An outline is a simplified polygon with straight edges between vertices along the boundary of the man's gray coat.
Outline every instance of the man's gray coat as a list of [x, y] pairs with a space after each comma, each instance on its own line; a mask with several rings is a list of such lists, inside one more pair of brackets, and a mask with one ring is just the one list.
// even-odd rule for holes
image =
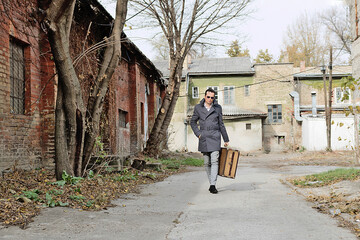
[[[198, 151], [203, 152], [208, 152], [219, 151], [221, 148], [221, 134], [225, 142], [229, 142], [229, 138], [224, 125], [222, 115], [222, 107], [214, 100], [212, 107], [208, 112], [204, 105], [205, 99], [202, 99], [199, 104], [195, 106], [193, 115], [190, 122], [192, 130], [197, 137], [201, 136], [199, 140]], [[199, 126], [197, 125], [199, 121]]]

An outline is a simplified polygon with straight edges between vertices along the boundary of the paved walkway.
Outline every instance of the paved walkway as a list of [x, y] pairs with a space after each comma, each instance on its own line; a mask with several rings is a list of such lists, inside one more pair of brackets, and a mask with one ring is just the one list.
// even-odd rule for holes
[[30, 224], [28, 229], [22, 230], [17, 227], [0, 228], [0, 239], [138, 239], [154, 240], [169, 239], [202, 239], [210, 240], [214, 239], [275, 240], [305, 240], [358, 239], [348, 230], [337, 226], [336, 220], [327, 215], [319, 213], [311, 207], [311, 204], [279, 182], [279, 179], [293, 172], [298, 174], [314, 171], [318, 172], [327, 169], [323, 167], [291, 167], [284, 172], [253, 166], [248, 163], [241, 163], [236, 180], [219, 178], [218, 185], [219, 194], [214, 195], [208, 192], [208, 185], [205, 174], [202, 168], [198, 168], [194, 171], [178, 175], [174, 175], [162, 182], [142, 187], [141, 194], [129, 194], [113, 202], [118, 206], [104, 211], [96, 212], [87, 212], [62, 208], [47, 209]]

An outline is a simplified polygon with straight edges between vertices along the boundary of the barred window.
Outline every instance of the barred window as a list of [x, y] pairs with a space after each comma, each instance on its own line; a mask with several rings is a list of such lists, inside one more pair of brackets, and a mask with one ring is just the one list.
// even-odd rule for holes
[[235, 104], [235, 90], [233, 86], [225, 86], [224, 89], [224, 104], [228, 105]]
[[282, 105], [268, 105], [268, 123], [272, 124], [273, 123], [282, 123]]
[[25, 104], [25, 67], [24, 48], [23, 46], [13, 41], [10, 41], [10, 112], [14, 114], [24, 114], [25, 110], [24, 106]]

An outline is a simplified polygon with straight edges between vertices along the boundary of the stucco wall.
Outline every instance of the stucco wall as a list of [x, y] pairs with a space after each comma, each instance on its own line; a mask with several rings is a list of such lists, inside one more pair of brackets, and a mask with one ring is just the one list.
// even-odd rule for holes
[[[242, 119], [240, 120], [230, 120], [232, 121], [226, 120], [224, 121], [227, 132], [229, 136], [230, 142], [229, 146], [230, 148], [239, 150], [244, 153], [245, 152], [256, 152], [262, 150], [262, 130], [261, 119]], [[187, 133], [187, 147], [188, 151], [193, 152], [198, 152], [198, 140], [194, 134], [190, 126], [188, 126]], [[246, 130], [246, 124], [251, 124], [251, 130]], [[176, 141], [181, 141], [180, 139], [176, 139]], [[223, 145], [223, 138], [222, 140], [222, 147]]]

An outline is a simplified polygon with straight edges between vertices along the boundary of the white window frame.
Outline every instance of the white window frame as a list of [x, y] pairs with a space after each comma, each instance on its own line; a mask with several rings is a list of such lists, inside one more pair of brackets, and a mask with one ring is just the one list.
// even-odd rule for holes
[[346, 92], [347, 91], [349, 95], [349, 99], [347, 100], [342, 101], [342, 99], [344, 96], [345, 90], [344, 90], [340, 87], [338, 87], [334, 89], [335, 91], [334, 95], [335, 101], [333, 101], [337, 104], [347, 104], [351, 103], [352, 94], [350, 89], [348, 88], [346, 88]]
[[[192, 98], [195, 99], [199, 98], [199, 87], [192, 87]], [[195, 90], [196, 88], [196, 92]]]
[[235, 103], [235, 87], [233, 86], [224, 86], [223, 103], [225, 105], [234, 105]]

